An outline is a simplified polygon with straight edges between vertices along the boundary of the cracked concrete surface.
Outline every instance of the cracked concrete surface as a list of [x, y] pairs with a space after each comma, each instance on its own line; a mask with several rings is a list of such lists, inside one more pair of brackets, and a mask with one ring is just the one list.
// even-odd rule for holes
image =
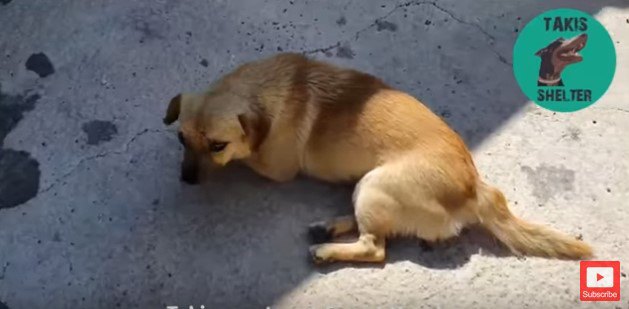
[[[353, 36], [354, 41], [358, 41], [360, 37], [361, 33], [368, 31], [375, 27], [380, 28], [378, 25], [400, 9], [407, 7], [425, 5], [430, 5], [442, 12], [446, 14], [451, 18], [460, 23], [469, 25], [477, 29], [489, 39], [489, 44], [493, 45], [495, 38], [481, 27], [474, 23], [466, 21], [456, 16], [448, 10], [440, 6], [436, 2], [428, 1], [410, 1], [395, 5], [395, 7], [381, 17], [377, 17], [371, 24], [355, 32]], [[326, 47], [303, 51], [304, 53], [309, 55], [319, 53], [326, 53], [342, 46], [343, 41], [339, 41], [334, 44]], [[496, 51], [492, 50], [499, 58], [500, 62], [510, 65], [512, 64]], [[397, 31], [397, 26], [388, 29], [392, 31]], [[391, 23], [390, 23], [392, 25], [396, 25]], [[381, 29], [378, 29], [379, 32]]]
[[163, 134], [167, 131], [163, 130], [153, 130], [145, 129], [140, 132], [133, 135], [131, 139], [123, 145], [122, 150], [114, 151], [106, 151], [92, 155], [80, 158], [74, 163], [70, 165], [72, 166], [65, 172], [63, 172], [61, 176], [53, 181], [50, 185], [43, 189], [38, 192], [38, 194], [45, 193], [53, 189], [56, 185], [72, 175], [72, 173], [76, 171], [79, 166], [89, 161], [94, 160], [112, 155], [119, 155], [123, 154], [127, 152], [131, 144], [136, 141], [136, 139], [145, 134], [154, 133], [158, 133]]
[[[164, 308], [169, 305], [215, 308], [506, 308], [629, 308], [628, 254], [629, 144], [625, 134], [629, 129], [628, 59], [629, 5], [626, 1], [530, 1], [452, 1], [201, 1], [131, 1], [13, 0], [0, 3], [0, 126], [0, 308]], [[176, 93], [203, 89], [217, 77], [241, 63], [281, 51], [299, 51], [321, 59], [367, 71], [420, 98], [464, 137], [484, 178], [502, 189], [517, 215], [581, 236], [595, 247], [599, 259], [621, 260], [622, 301], [617, 303], [582, 303], [578, 301], [579, 283], [578, 263], [511, 256], [482, 231], [470, 230], [454, 242], [429, 250], [413, 240], [391, 241], [385, 266], [344, 265], [316, 268], [307, 263], [306, 225], [310, 222], [351, 212], [351, 186], [335, 186], [303, 178], [287, 184], [273, 184], [238, 166], [216, 172], [200, 187], [185, 186], [178, 179], [181, 152], [173, 128], [164, 127], [161, 121], [168, 100]], [[511, 70], [513, 44], [524, 24], [545, 9], [574, 7], [591, 13], [608, 28], [616, 47], [618, 66], [613, 84], [600, 102], [582, 111], [565, 115], [540, 109], [526, 99], [517, 86]], [[6, 195], [20, 202], [4, 204]]]

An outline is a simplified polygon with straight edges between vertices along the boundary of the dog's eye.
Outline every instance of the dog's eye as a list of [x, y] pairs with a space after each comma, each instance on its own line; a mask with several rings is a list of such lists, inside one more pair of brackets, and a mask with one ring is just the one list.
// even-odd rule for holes
[[228, 144], [227, 142], [209, 141], [209, 150], [214, 153], [223, 151], [226, 147]]
[[182, 132], [178, 132], [178, 139], [181, 144], [185, 146], [185, 139]]

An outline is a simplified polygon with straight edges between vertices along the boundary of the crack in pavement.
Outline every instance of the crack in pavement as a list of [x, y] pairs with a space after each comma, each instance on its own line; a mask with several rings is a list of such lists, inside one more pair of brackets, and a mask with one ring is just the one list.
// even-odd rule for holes
[[434, 7], [440, 11], [441, 11], [460, 23], [466, 24], [471, 26], [477, 29], [493, 42], [495, 41], [495, 37], [482, 28], [481, 26], [475, 23], [464, 20], [458, 17], [448, 10], [438, 5], [434, 2], [427, 2], [430, 4]]
[[325, 53], [336, 48], [340, 47], [341, 43], [341, 41], [338, 42], [330, 46], [321, 48], [314, 49], [312, 50], [305, 51], [302, 53], [308, 55], [312, 54], [321, 53]]
[[384, 15], [375, 19], [372, 23], [360, 30], [355, 33], [354, 38], [355, 41], [358, 40], [361, 34], [362, 33], [372, 28], [377, 26], [379, 22], [381, 22], [389, 17], [393, 14], [399, 9], [404, 7], [415, 6], [419, 6], [423, 4], [433, 4], [434, 6], [434, 2], [428, 1], [409, 1], [397, 5], [387, 13]]
[[[494, 49], [495, 37], [488, 32], [478, 24], [462, 19], [443, 7], [432, 1], [408, 1], [396, 5], [396, 6], [384, 15], [377, 18], [367, 26], [355, 32], [353, 36], [355, 42], [359, 39], [361, 34], [370, 29], [376, 27], [378, 23], [386, 19], [396, 12], [400, 8], [412, 6], [430, 5], [448, 16], [457, 22], [471, 26], [483, 34], [489, 41], [489, 49], [497, 56], [499, 61], [504, 64], [510, 66], [512, 65], [504, 56]], [[325, 53], [333, 49], [341, 46], [342, 42], [347, 40], [341, 40], [332, 45], [326, 47], [303, 51], [303, 54], [309, 55], [319, 53]]]
[[458, 17], [448, 10], [438, 5], [434, 2], [427, 2], [437, 9], [451, 17], [453, 19], [460, 23], [469, 25], [475, 28], [483, 34], [489, 39], [489, 43], [490, 49], [498, 58], [501, 63], [511, 66], [512, 64], [503, 56], [496, 50], [494, 49], [495, 37], [489, 33], [483, 28], [479, 25], [475, 23], [464, 20]]
[[79, 159], [75, 164], [59, 177], [53, 181], [50, 185], [43, 189], [38, 192], [38, 195], [43, 194], [48, 192], [52, 189], [59, 183], [67, 178], [73, 174], [79, 166], [88, 161], [94, 160], [112, 155], [119, 155], [128, 152], [130, 145], [136, 141], [140, 137], [146, 134], [151, 133], [162, 133], [168, 130], [152, 129], [145, 129], [135, 134], [129, 141], [128, 141], [123, 145], [121, 150], [111, 151], [107, 151], [99, 153]]

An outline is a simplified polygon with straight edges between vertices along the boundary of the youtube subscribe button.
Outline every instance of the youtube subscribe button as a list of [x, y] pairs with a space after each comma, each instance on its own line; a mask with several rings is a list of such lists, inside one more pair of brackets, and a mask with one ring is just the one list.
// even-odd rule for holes
[[620, 261], [580, 261], [580, 301], [620, 301]]

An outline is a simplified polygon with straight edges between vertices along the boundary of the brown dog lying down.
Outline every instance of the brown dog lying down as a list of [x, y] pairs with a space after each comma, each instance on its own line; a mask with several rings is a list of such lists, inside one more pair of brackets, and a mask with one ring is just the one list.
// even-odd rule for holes
[[468, 225], [479, 224], [487, 229], [516, 254], [569, 259], [584, 259], [592, 256], [592, 250], [586, 243], [547, 227], [523, 221], [511, 213], [501, 192], [481, 180], [468, 150], [461, 138], [443, 121], [415, 98], [391, 87], [371, 75], [306, 58], [300, 54], [282, 53], [269, 58], [247, 63], [213, 83], [206, 92], [198, 94], [180, 94], [171, 100], [164, 122], [170, 124], [179, 119], [181, 142], [186, 145], [181, 178], [190, 183], [197, 181], [198, 160], [205, 157], [222, 166], [233, 160], [240, 160], [261, 175], [279, 182], [289, 181], [300, 173], [331, 182], [347, 182], [359, 180], [353, 195], [354, 215], [311, 225], [311, 232], [336, 238], [343, 234], [358, 231], [360, 237], [353, 243], [328, 243], [311, 246], [310, 251], [315, 262], [344, 261], [379, 262], [385, 260], [385, 239], [394, 236], [415, 236], [430, 242], [457, 236], [460, 230]]

